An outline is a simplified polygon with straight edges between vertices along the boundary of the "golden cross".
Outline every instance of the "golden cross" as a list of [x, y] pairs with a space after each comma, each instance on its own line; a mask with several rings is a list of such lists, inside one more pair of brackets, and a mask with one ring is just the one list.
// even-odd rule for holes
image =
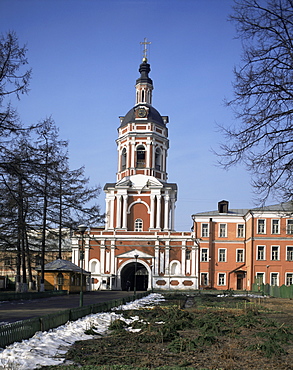
[[143, 60], [147, 61], [147, 45], [150, 45], [151, 43], [152, 42], [148, 42], [146, 37], [145, 39], [144, 37], [144, 41], [139, 43], [142, 45], [144, 45], [143, 54]]

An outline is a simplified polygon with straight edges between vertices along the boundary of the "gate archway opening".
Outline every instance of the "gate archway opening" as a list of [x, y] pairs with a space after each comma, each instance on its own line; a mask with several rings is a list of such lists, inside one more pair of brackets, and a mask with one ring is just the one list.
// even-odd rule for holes
[[[123, 267], [123, 268], [121, 272], [121, 286], [122, 290], [128, 290], [133, 291], [134, 289], [135, 271], [135, 262], [132, 262]], [[146, 291], [148, 288], [148, 272], [145, 266], [137, 261], [136, 276], [136, 290], [139, 291]]]

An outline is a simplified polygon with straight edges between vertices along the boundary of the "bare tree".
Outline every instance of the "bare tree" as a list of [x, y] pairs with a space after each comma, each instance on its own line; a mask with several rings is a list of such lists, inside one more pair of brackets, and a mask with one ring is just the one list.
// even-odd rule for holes
[[293, 78], [293, 0], [235, 0], [234, 11], [230, 18], [236, 25], [237, 33], [243, 44], [243, 51], [241, 67], [235, 69], [234, 98], [226, 103], [235, 111], [236, 124], [232, 127], [221, 127], [226, 138], [225, 144], [221, 145], [220, 164], [226, 168], [241, 162], [245, 164], [253, 176], [253, 184], [261, 202], [263, 202], [271, 195], [282, 200], [292, 199], [293, 191]]

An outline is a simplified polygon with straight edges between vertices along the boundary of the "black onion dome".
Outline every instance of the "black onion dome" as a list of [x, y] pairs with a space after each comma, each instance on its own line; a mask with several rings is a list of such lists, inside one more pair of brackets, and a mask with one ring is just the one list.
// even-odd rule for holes
[[147, 83], [153, 85], [152, 80], [148, 75], [151, 69], [150, 68], [150, 63], [149, 65], [146, 61], [142, 61], [144, 62], [140, 64], [139, 71], [141, 74], [141, 76], [136, 80], [136, 84], [141, 83]]
[[122, 127], [130, 123], [134, 122], [138, 122], [140, 120], [135, 118], [135, 108], [138, 106], [144, 106], [148, 107], [149, 111], [147, 118], [147, 120], [142, 120], [145, 122], [149, 122], [157, 124], [164, 127], [166, 126], [161, 115], [160, 114], [154, 107], [148, 104], [139, 104], [131, 109], [126, 115], [122, 121], [120, 127]]

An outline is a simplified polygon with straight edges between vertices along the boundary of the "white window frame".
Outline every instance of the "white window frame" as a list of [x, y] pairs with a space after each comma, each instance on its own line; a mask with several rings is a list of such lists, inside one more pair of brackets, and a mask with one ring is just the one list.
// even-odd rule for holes
[[134, 223], [134, 228], [135, 232], [139, 232], [143, 231], [143, 220], [141, 218], [137, 218]]
[[[237, 224], [237, 238], [244, 238], [245, 234], [245, 224]], [[241, 230], [242, 235], [238, 235], [241, 233], [239, 231]]]
[[[227, 237], [227, 223], [219, 223], [219, 231], [218, 229], [219, 238], [222, 238]], [[224, 234], [223, 236], [221, 230], [222, 232], [222, 230], [221, 225], [224, 225]]]
[[[219, 248], [218, 251], [218, 262], [223, 262], [227, 262], [227, 248]], [[221, 255], [220, 251], [224, 251], [224, 260], [222, 261], [220, 259], [220, 255]]]
[[[257, 234], [266, 234], [266, 220], [264, 219], [257, 219]], [[260, 221], [264, 221], [263, 227], [263, 231], [259, 231], [259, 225]]]
[[[200, 275], [200, 285], [204, 286], [208, 286], [209, 284], [209, 273], [207, 272], [201, 272]], [[203, 284], [203, 280], [202, 276], [205, 275], [206, 279], [206, 284]]]
[[[209, 235], [209, 224], [207, 223], [202, 223], [201, 226], [201, 237], [208, 237]], [[207, 231], [207, 235], [204, 235], [204, 231], [203, 233], [204, 230], [203, 225], [207, 225], [207, 228], [204, 229]]]
[[[286, 272], [285, 277], [285, 285], [290, 286], [288, 285], [293, 285], [293, 272]], [[288, 278], [289, 273], [290, 274], [291, 275], [290, 280], [291, 278], [291, 284], [288, 284], [288, 280], [287, 282]]]
[[[261, 261], [265, 261], [266, 259], [266, 246], [264, 245], [257, 245], [256, 252], [256, 260]], [[264, 257], [263, 259], [259, 258], [259, 247], [263, 247], [263, 257]]]
[[[280, 234], [280, 219], [272, 219], [271, 222], [271, 233], [274, 234]], [[278, 223], [275, 223], [276, 222]]]
[[[279, 261], [280, 259], [280, 246], [274, 245], [272, 245], [271, 248], [271, 260], [274, 261]], [[277, 254], [277, 258], [273, 258], [273, 257], [276, 252]], [[272, 248], [277, 248], [277, 252], [272, 250], [274, 249]]]
[[[236, 262], [239, 262], [244, 263], [245, 261], [245, 253], [243, 247], [242, 249], [238, 248], [240, 249], [236, 249]], [[238, 257], [239, 256], [238, 253], [239, 252], [241, 251], [242, 253], [242, 257], [241, 261]]]
[[[293, 219], [288, 219], [286, 223], [286, 233], [290, 235], [292, 235], [293, 233], [293, 223]], [[289, 221], [291, 221], [292, 223], [290, 223], [290, 228], [289, 225]]]
[[[217, 285], [220, 286], [226, 286], [226, 273], [218, 273]], [[223, 284], [222, 282], [223, 280]]]
[[[270, 285], [273, 286], [279, 286], [279, 272], [271, 272], [270, 275]], [[273, 275], [276, 275], [276, 283], [278, 284], [273, 284], [273, 279], [272, 281]]]
[[[201, 248], [200, 253], [200, 261], [203, 262], [208, 262], [209, 260], [209, 248]], [[203, 259], [203, 250], [206, 250], [206, 260]]]
[[[293, 246], [286, 246], [286, 260], [289, 261], [293, 261]], [[289, 258], [288, 259], [289, 252], [288, 248], [292, 248], [291, 252], [290, 250], [291, 257]]]
[[259, 278], [261, 275], [263, 277], [262, 281], [263, 282], [259, 284], [265, 284], [265, 280], [266, 282], [265, 277], [265, 272], [256, 272], [256, 279], [260, 279]]

